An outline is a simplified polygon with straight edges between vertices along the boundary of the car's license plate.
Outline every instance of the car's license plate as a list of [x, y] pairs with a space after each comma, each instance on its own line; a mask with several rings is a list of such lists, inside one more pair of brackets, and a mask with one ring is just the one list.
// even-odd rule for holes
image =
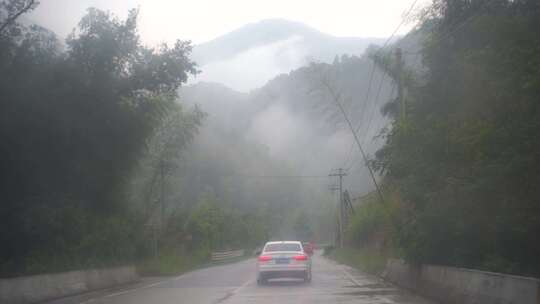
[[289, 259], [287, 258], [277, 258], [276, 260], [276, 264], [289, 264]]

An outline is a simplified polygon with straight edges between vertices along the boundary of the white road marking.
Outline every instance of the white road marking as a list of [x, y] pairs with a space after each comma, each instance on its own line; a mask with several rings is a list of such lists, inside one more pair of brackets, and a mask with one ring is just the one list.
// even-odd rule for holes
[[[144, 289], [151, 288], [158, 285], [169, 282], [176, 281], [189, 275], [193, 272], [187, 272], [171, 279], [169, 279], [150, 284], [146, 285], [136, 288], [126, 290], [110, 294], [96, 297], [79, 303], [80, 304], [87, 304], [95, 301], [99, 299], [109, 298], [125, 294]], [[237, 293], [251, 283], [254, 280], [249, 280], [232, 291], [230, 293], [231, 296]]]
[[170, 279], [168, 280], [160, 281], [158, 282], [146, 285], [136, 288], [134, 288], [118, 292], [101, 296], [96, 297], [79, 303], [80, 304], [87, 304], [95, 301], [99, 299], [109, 298], [129, 293], [144, 289], [150, 288], [169, 281], [173, 281]]
[[104, 298], [108, 298], [117, 296], [129, 293], [135, 291], [139, 290], [137, 289], [139, 288], [133, 288], [135, 289], [131, 289], [123, 291], [110, 294], [103, 297]]
[[233, 290], [226, 293], [225, 296], [217, 300], [215, 303], [221, 303], [226, 302], [232, 297], [238, 293], [244, 288], [250, 284], [254, 280], [249, 280], [247, 281]]
[[236, 289], [232, 291], [232, 294], [235, 294], [239, 292], [244, 288], [249, 285], [249, 284], [253, 282], [253, 279], [251, 279], [247, 281], [240, 286], [236, 288]]
[[343, 267], [342, 270], [351, 282], [353, 282], [355, 285], [360, 286], [362, 285], [347, 271], [345, 267]]
[[141, 287], [138, 289], [144, 289], [153, 287], [169, 281], [172, 281], [172, 279], [168, 280], [166, 280], [162, 281], [147, 285]]

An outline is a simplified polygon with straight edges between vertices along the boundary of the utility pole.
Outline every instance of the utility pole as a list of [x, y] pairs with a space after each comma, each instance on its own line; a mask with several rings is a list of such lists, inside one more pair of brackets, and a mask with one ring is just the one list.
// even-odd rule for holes
[[[337, 218], [336, 225], [336, 230], [337, 240], [341, 239], [340, 231], [341, 229], [340, 227], [341, 223], [340, 216], [339, 213]], [[331, 190], [333, 194], [340, 189], [339, 188], [336, 184], [333, 185], [329, 186], [329, 190]], [[334, 244], [336, 247], [340, 244], [336, 241]], [[336, 205], [337, 206], [339, 206], [339, 200]]]
[[165, 203], [164, 199], [165, 193], [165, 164], [163, 160], [160, 160], [160, 179], [161, 183], [160, 192], [160, 212], [160, 230], [163, 234], [163, 232], [165, 224]]
[[403, 75], [403, 70], [402, 49], [400, 48], [396, 48], [395, 54], [396, 58], [396, 66], [398, 93], [398, 101], [400, 105], [400, 113], [401, 123], [404, 124], [406, 119], [406, 109], [405, 100], [403, 96], [403, 78], [402, 73]]
[[345, 227], [344, 223], [345, 213], [344, 215], [345, 210], [343, 202], [343, 177], [348, 175], [343, 168], [339, 168], [337, 173], [332, 173], [328, 175], [331, 176], [335, 176], [339, 177], [339, 243], [340, 241], [339, 247], [341, 248], [343, 247], [344, 239], [343, 241], [344, 235], [344, 231]]
[[347, 227], [349, 222], [349, 210], [353, 215], [354, 213], [354, 208], [352, 205], [351, 199], [348, 191], [346, 190], [344, 190], [343, 195], [343, 202], [344, 216], [343, 220], [345, 227]]

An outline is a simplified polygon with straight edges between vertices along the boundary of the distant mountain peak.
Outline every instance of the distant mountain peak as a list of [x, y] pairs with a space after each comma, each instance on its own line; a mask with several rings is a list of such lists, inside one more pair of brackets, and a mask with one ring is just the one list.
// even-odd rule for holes
[[[195, 46], [193, 58], [201, 64], [205, 63], [229, 58], [237, 54], [252, 48], [269, 44], [279, 41], [288, 39], [293, 36], [328, 36], [302, 23], [283, 19], [263, 19], [263, 20], [247, 24], [228, 33], [209, 41]], [[215, 51], [219, 49], [219, 53]]]
[[207, 42], [195, 46], [193, 50], [192, 59], [197, 62], [202, 72], [196, 80], [220, 82], [237, 90], [245, 92], [263, 85], [267, 81], [280, 73], [286, 73], [303, 65], [312, 60], [331, 63], [335, 56], [345, 54], [360, 56], [370, 44], [380, 44], [384, 39], [352, 37], [338, 37], [323, 33], [303, 23], [284, 19], [265, 19], [260, 21], [249, 23], [228, 33]]

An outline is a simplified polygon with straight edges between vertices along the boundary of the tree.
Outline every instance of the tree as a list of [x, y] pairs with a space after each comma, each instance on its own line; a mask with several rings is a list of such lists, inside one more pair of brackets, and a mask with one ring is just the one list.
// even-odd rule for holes
[[[21, 3], [31, 4], [28, 0], [3, 2], [0, 9], [11, 30], [0, 33], [0, 94], [2, 98], [0, 105], [0, 150], [2, 154], [0, 161], [0, 191], [3, 195], [0, 211], [1, 232], [0, 241], [4, 249], [0, 254], [0, 270], [3, 274], [26, 270], [29, 258], [46, 265], [55, 260], [72, 261], [73, 265], [63, 265], [65, 269], [79, 264], [96, 263], [96, 254], [110, 254], [100, 260], [107, 261], [129, 257], [105, 250], [96, 233], [108, 238], [107, 242], [136, 246], [136, 235], [119, 233], [127, 230], [138, 231], [142, 224], [128, 202], [128, 186], [141, 157], [147, 150], [147, 145], [164, 123], [175, 117], [178, 142], [185, 140], [178, 148], [184, 148], [198, 125], [197, 116], [182, 115], [176, 100], [177, 90], [190, 74], [196, 73], [195, 64], [188, 58], [191, 47], [189, 42], [179, 41], [172, 47], [164, 45], [154, 50], [142, 45], [137, 34], [137, 10], [130, 11], [126, 20], [120, 20], [110, 14], [91, 8], [67, 41], [67, 50], [63, 51], [53, 33], [38, 26], [25, 27], [11, 20], [26, 8]], [[98, 227], [107, 225], [119, 230], [106, 234], [100, 233]], [[44, 220], [36, 209], [59, 221], [53, 224]], [[86, 242], [85, 246], [95, 247], [97, 251], [77, 251]], [[117, 240], [130, 238], [131, 242]]]
[[[530, 68], [538, 65], [540, 58], [535, 50], [540, 46], [540, 34], [532, 28], [539, 26], [540, 11], [528, 1], [479, 1], [436, 1], [429, 16], [424, 22], [424, 29], [428, 34], [422, 50], [427, 72], [420, 81], [408, 83], [406, 131], [396, 120], [386, 136], [386, 144], [377, 154], [376, 167], [385, 177], [387, 183], [397, 188], [402, 199], [402, 211], [398, 223], [397, 242], [409, 260], [427, 263], [435, 263], [525, 274], [540, 274], [540, 265], [535, 257], [540, 254], [538, 243], [533, 240], [540, 231], [540, 210], [535, 198], [540, 195], [535, 185], [540, 179], [538, 172], [538, 123], [539, 70]], [[387, 108], [399, 108], [394, 100]]]
[[33, 0], [5, 0], [0, 3], [0, 36], [10, 26], [14, 24], [17, 19], [22, 15], [34, 9], [40, 2]]

